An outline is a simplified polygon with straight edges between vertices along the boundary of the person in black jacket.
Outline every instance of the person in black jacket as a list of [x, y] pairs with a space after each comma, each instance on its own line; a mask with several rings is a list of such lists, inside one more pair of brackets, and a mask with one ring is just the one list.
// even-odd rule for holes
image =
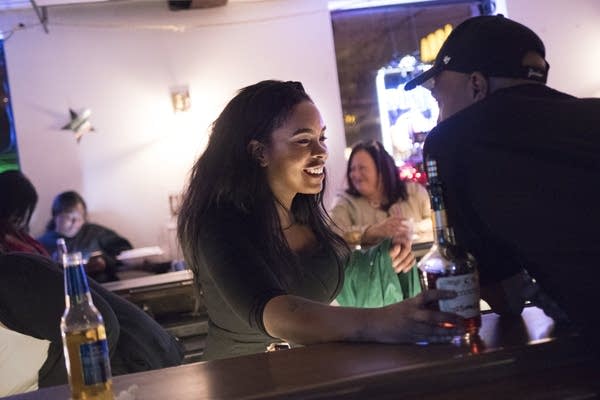
[[[0, 322], [9, 329], [30, 336], [50, 342], [46, 361], [38, 372], [38, 386], [44, 387], [68, 383], [64, 358], [60, 327], [60, 320], [65, 308], [63, 272], [59, 265], [47, 258], [38, 255], [23, 253], [0, 253]], [[94, 304], [102, 315], [106, 330], [113, 375], [118, 375], [179, 365], [183, 359], [183, 351], [179, 342], [150, 317], [135, 305], [105, 289], [91, 279], [89, 283]]]
[[597, 203], [600, 174], [600, 99], [581, 99], [545, 86], [549, 68], [541, 39], [529, 28], [500, 15], [470, 18], [455, 28], [442, 47], [432, 68], [405, 85], [407, 90], [434, 78], [432, 93], [440, 105], [441, 122], [427, 136], [424, 151], [426, 157], [437, 161], [439, 175], [445, 185], [449, 220], [454, 226], [457, 240], [479, 259], [482, 296], [498, 313], [520, 314], [525, 298], [541, 307], [558, 322], [569, 323], [597, 342], [600, 331], [600, 314], [597, 310], [600, 250], [600, 238], [596, 227], [600, 219], [600, 208]]
[[99, 282], [105, 282], [118, 280], [116, 273], [120, 264], [116, 257], [121, 252], [132, 248], [130, 242], [112, 230], [100, 225], [87, 222], [87, 207], [83, 198], [76, 191], [66, 191], [56, 196], [52, 205], [52, 218], [48, 224], [46, 232], [38, 239], [50, 254], [56, 256], [56, 239], [64, 238], [69, 251], [81, 251], [86, 263], [86, 273]]

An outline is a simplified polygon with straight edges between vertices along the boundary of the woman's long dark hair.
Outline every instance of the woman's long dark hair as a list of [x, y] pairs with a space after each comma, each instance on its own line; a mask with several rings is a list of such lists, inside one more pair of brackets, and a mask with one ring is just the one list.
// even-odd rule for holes
[[[312, 101], [299, 82], [267, 80], [244, 88], [229, 102], [214, 123], [207, 147], [192, 169], [178, 218], [178, 235], [186, 261], [195, 269], [200, 264], [198, 244], [204, 215], [219, 207], [231, 207], [240, 213], [249, 216], [257, 243], [270, 243], [263, 249], [272, 269], [284, 284], [290, 280], [292, 274], [298, 273], [294, 266], [292, 254], [283, 235], [277, 211], [276, 199], [269, 186], [264, 169], [252, 155], [248, 148], [250, 141], [255, 140], [268, 147], [271, 143], [272, 133], [286, 122], [298, 104], [304, 101]], [[315, 234], [318, 241], [334, 251], [340, 262], [347, 253], [347, 247], [342, 239], [329, 229], [329, 219], [323, 203], [324, 182], [322, 191], [316, 195], [298, 194], [293, 200], [291, 209], [295, 222], [309, 226]]]
[[28, 230], [30, 220], [38, 200], [38, 196], [34, 186], [24, 174], [16, 170], [10, 170], [0, 173], [0, 189], [2, 193], [0, 196], [0, 233], [4, 233], [20, 229]]
[[360, 142], [354, 145], [349, 158], [347, 165], [346, 177], [348, 186], [347, 193], [354, 196], [361, 196], [360, 192], [355, 187], [350, 177], [351, 169], [351, 165], [354, 155], [359, 151], [366, 151], [371, 157], [375, 164], [378, 176], [382, 179], [384, 195], [388, 202], [381, 204], [381, 208], [386, 212], [390, 206], [399, 200], [407, 200], [408, 196], [405, 182], [400, 179], [397, 167], [392, 156], [386, 151], [381, 143], [377, 141], [370, 141], [368, 142]]

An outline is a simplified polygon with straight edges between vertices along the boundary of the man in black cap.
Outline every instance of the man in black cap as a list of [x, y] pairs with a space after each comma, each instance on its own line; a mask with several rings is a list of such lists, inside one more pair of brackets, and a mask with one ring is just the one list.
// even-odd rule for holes
[[[526, 269], [551, 300], [541, 302], [545, 311], [556, 319], [569, 321], [593, 338], [600, 337], [600, 236], [596, 227], [600, 222], [599, 188], [600, 178], [600, 99], [579, 99], [545, 86], [549, 68], [541, 39], [531, 29], [500, 15], [470, 18], [455, 28], [440, 50], [433, 67], [406, 84], [406, 91], [430, 80], [434, 80], [432, 93], [440, 105], [440, 122], [428, 135], [424, 148], [425, 157], [437, 160], [441, 178], [445, 185], [448, 214], [458, 241], [475, 255], [479, 262], [482, 296], [496, 312], [516, 314], [522, 310], [524, 288], [532, 288], [522, 280]], [[535, 302], [544, 296], [526, 293]]]

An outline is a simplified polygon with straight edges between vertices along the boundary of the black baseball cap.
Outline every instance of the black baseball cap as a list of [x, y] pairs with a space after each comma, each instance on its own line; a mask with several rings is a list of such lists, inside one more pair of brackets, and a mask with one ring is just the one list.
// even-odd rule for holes
[[540, 38], [529, 28], [500, 14], [491, 16], [480, 16], [467, 19], [456, 27], [450, 34], [442, 46], [431, 68], [406, 83], [405, 90], [410, 90], [434, 77], [444, 70], [468, 73], [478, 71], [487, 76], [496, 77], [522, 78], [546, 83], [549, 65], [546, 61], [546, 68], [542, 70], [533, 67], [521, 65], [524, 55], [531, 51], [538, 53], [541, 57], [545, 57], [545, 47]]

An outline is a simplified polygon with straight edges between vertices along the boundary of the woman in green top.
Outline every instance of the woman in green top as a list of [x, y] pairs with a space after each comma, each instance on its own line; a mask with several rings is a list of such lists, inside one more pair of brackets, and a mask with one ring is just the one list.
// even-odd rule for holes
[[[344, 271], [350, 252], [343, 239], [330, 230], [322, 196], [325, 184], [327, 152], [324, 123], [318, 110], [299, 82], [261, 81], [242, 89], [228, 104], [214, 123], [207, 148], [194, 166], [179, 217], [178, 232], [185, 257], [202, 289], [209, 316], [209, 329], [205, 352], [206, 360], [265, 351], [270, 343], [283, 341], [303, 345], [335, 341], [370, 341], [392, 343], [435, 342], [446, 341], [463, 331], [460, 317], [427, 309], [427, 303], [443, 298], [454, 298], [454, 292], [428, 291], [408, 300], [380, 308], [333, 307], [329, 305], [343, 286]], [[392, 245], [384, 255], [396, 269], [409, 269], [415, 260], [406, 246]]]

